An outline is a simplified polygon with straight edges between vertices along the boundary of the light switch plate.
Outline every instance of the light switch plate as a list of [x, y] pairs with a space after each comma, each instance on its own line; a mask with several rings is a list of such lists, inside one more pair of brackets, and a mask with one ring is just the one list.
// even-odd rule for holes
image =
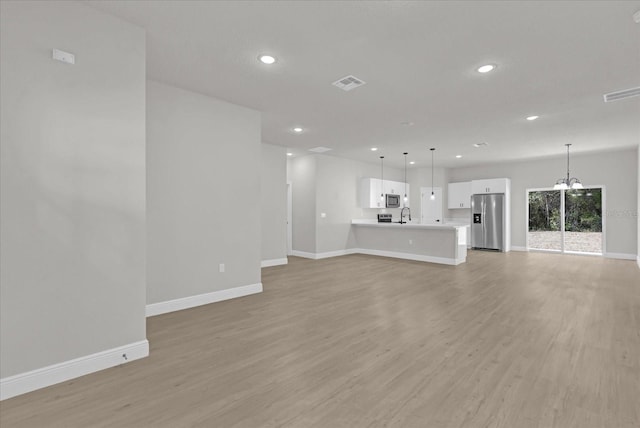
[[67, 52], [62, 51], [57, 49], [53, 49], [52, 56], [53, 59], [69, 64], [75, 64], [75, 55]]

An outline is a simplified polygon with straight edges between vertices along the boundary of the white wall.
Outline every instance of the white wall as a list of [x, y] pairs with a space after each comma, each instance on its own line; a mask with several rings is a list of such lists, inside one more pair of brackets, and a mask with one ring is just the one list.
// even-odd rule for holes
[[[317, 155], [316, 188], [316, 228], [317, 232], [316, 253], [322, 253], [343, 250], [354, 246], [350, 239], [351, 225], [351, 220], [355, 218], [375, 218], [380, 209], [360, 208], [360, 185], [361, 179], [371, 177], [380, 178], [380, 164], [359, 162], [353, 160], [323, 155]], [[384, 168], [385, 179], [396, 181], [403, 181], [403, 176], [396, 168]], [[399, 210], [390, 210], [395, 215], [399, 215]], [[327, 217], [321, 217], [322, 212]]]
[[315, 253], [316, 249], [316, 156], [303, 156], [293, 159], [288, 162], [288, 172], [289, 176], [287, 180], [292, 182], [292, 187], [293, 223], [292, 250], [311, 253]]
[[[145, 340], [145, 39], [144, 30], [75, 2], [4, 2], [0, 4], [1, 102], [1, 181], [0, 340], [0, 376], [4, 378]], [[76, 54], [76, 65], [69, 65], [50, 59], [54, 47]]]
[[640, 268], [640, 144], [637, 148], [637, 208], [636, 215], [637, 219], [637, 263]]
[[261, 243], [262, 247], [261, 256], [262, 262], [286, 259], [287, 255], [287, 207], [286, 148], [279, 146], [261, 143], [261, 175], [260, 179], [261, 187], [261, 223], [262, 234]]
[[[261, 211], [260, 207], [261, 141], [261, 120], [259, 112], [195, 93], [151, 81], [147, 85], [147, 252], [147, 303], [156, 303], [259, 283], [261, 278]], [[225, 273], [218, 272], [220, 263], [225, 264]]]
[[[606, 211], [604, 215], [606, 222], [606, 252], [631, 256], [637, 254], [637, 245], [636, 241], [638, 224], [636, 217], [638, 193], [637, 183], [638, 165], [636, 148], [625, 150], [571, 155], [571, 175], [580, 179], [585, 186], [594, 185], [604, 185], [606, 189]], [[512, 245], [524, 248], [527, 228], [526, 219], [526, 189], [552, 187], [556, 180], [566, 174], [566, 157], [560, 156], [554, 158], [453, 169], [449, 171], [449, 181], [454, 182], [488, 178], [511, 178], [512, 224]], [[468, 214], [468, 210], [451, 210], [451, 217], [460, 216], [460, 211], [464, 211]]]
[[[408, 181], [410, 185], [411, 199], [411, 207], [412, 219], [421, 220], [421, 187], [431, 188], [432, 184], [431, 167], [428, 168], [413, 168], [408, 170]], [[442, 189], [443, 200], [442, 202], [443, 210], [442, 217], [447, 219], [447, 204], [448, 198], [447, 194], [448, 182], [448, 169], [435, 167], [433, 173], [433, 187]]]
[[[289, 163], [289, 173], [293, 188], [293, 250], [315, 254], [344, 250], [353, 246], [350, 234], [351, 230], [351, 220], [355, 218], [375, 218], [381, 209], [360, 208], [360, 180], [369, 177], [380, 178], [380, 165], [325, 155], [308, 155], [291, 159]], [[385, 180], [404, 181], [404, 172], [400, 169], [384, 167]], [[399, 216], [400, 209], [388, 209], [395, 216]], [[322, 212], [327, 216], [321, 217]]]

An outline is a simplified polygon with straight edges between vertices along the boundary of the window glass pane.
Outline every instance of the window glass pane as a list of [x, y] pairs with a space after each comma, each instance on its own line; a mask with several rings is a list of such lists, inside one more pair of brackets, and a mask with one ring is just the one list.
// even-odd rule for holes
[[598, 188], [587, 188], [576, 190], [569, 190], [565, 192], [565, 251], [591, 253], [602, 253], [602, 190]]
[[535, 249], [554, 250], [561, 251], [562, 247], [561, 222], [561, 191], [557, 190], [552, 190], [548, 191], [533, 191], [529, 192], [529, 214], [528, 237], [528, 245], [530, 249]]

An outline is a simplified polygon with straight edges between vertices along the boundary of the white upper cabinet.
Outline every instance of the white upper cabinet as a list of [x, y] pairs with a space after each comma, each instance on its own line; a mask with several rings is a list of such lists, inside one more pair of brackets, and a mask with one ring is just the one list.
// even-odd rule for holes
[[363, 178], [361, 181], [360, 196], [360, 206], [363, 208], [386, 208], [386, 199], [379, 196], [382, 194], [393, 194], [400, 195], [400, 207], [410, 206], [410, 185], [406, 183], [406, 192], [408, 199], [406, 203], [404, 202], [405, 186], [405, 182], [397, 182], [388, 180], [384, 180], [383, 185], [381, 185], [381, 180], [376, 178]]
[[472, 182], [460, 182], [456, 183], [448, 183], [448, 209], [453, 209], [470, 208], [470, 201], [472, 193]]
[[[384, 180], [384, 194], [395, 194], [400, 196], [400, 207], [410, 207], [410, 186], [407, 182], [406, 187], [404, 182], [397, 182], [388, 180]], [[404, 200], [405, 190], [406, 189], [407, 200], [405, 204]]]
[[505, 194], [509, 192], [510, 188], [510, 180], [506, 178], [499, 178], [495, 179], [472, 180], [472, 194], [504, 193]]
[[361, 201], [361, 208], [385, 208], [385, 199], [380, 197], [383, 192], [383, 190], [380, 179], [372, 178], [363, 178], [361, 181], [361, 187], [360, 191]]
[[[397, 182], [388, 180], [384, 180], [384, 193], [387, 194], [391, 194], [404, 195], [404, 183], [402, 182]], [[407, 189], [408, 191], [408, 187], [407, 185]]]

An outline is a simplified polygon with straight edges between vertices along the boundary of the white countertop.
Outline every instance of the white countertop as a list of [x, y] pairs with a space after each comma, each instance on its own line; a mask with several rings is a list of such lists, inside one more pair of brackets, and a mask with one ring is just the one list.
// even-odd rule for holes
[[433, 229], [437, 230], [448, 229], [452, 230], [464, 227], [469, 227], [469, 225], [465, 223], [456, 223], [452, 222], [446, 223], [433, 223], [423, 224], [414, 222], [404, 223], [378, 223], [377, 220], [371, 219], [352, 219], [352, 225], [373, 227], [390, 228], [400, 228], [423, 229]]

